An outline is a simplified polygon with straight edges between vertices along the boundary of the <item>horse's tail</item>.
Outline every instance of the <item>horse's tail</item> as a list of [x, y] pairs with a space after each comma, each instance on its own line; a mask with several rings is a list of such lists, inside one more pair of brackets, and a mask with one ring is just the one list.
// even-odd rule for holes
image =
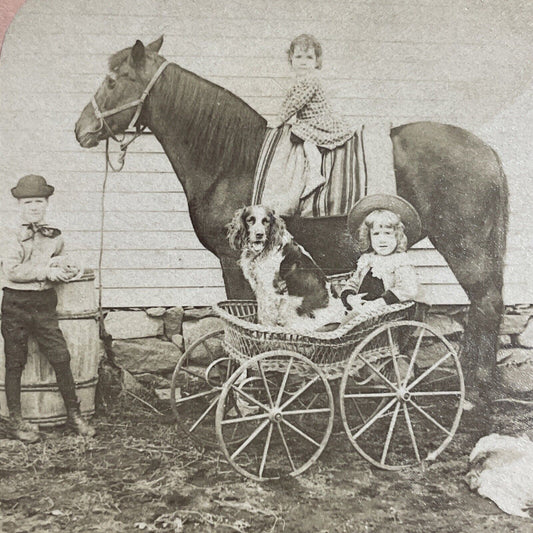
[[495, 275], [499, 282], [503, 285], [503, 278], [504, 258], [506, 250], [509, 213], [509, 193], [507, 180], [500, 157], [495, 150], [493, 150], [499, 169], [499, 180], [495, 196], [494, 215], [492, 227], [489, 234], [489, 241], [492, 253], [495, 263]]

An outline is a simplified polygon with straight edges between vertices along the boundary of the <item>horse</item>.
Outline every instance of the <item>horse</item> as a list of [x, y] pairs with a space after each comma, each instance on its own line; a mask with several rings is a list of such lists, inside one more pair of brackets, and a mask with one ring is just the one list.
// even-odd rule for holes
[[[148, 127], [163, 147], [186, 194], [192, 224], [201, 244], [219, 258], [228, 298], [245, 299], [251, 297], [251, 291], [237, 264], [237, 253], [231, 250], [224, 229], [237, 209], [251, 204], [254, 171], [266, 129], [266, 120], [250, 106], [228, 90], [166, 60], [158, 53], [164, 41], [162, 37], [146, 46], [139, 40], [130, 48], [119, 51], [109, 58], [109, 73], [81, 114], [75, 126], [75, 136], [82, 148], [94, 147], [101, 141], [125, 132], [129, 126]], [[461, 347], [461, 353], [467, 384], [477, 391], [492, 390], [499, 330], [503, 309], [503, 261], [506, 245], [508, 213], [508, 188], [501, 162], [495, 151], [468, 131], [451, 125], [432, 122], [415, 122], [392, 128], [391, 135], [398, 194], [410, 202], [419, 213], [423, 227], [422, 239], [426, 235], [445, 259], [470, 300], [469, 312]], [[356, 256], [355, 247], [346, 230], [346, 216], [311, 219], [294, 216], [286, 219], [288, 229], [324, 270], [330, 274], [353, 270]]]

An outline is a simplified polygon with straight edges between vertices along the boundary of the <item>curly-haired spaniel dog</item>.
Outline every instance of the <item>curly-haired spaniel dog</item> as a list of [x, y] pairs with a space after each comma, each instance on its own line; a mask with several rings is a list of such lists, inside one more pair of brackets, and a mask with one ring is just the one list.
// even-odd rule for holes
[[258, 321], [265, 325], [280, 326], [292, 329], [311, 331], [327, 324], [340, 321], [344, 314], [344, 307], [339, 299], [333, 297], [324, 273], [302, 246], [298, 245], [286, 228], [283, 219], [275, 214], [273, 210], [267, 207], [256, 205], [246, 207], [237, 211], [228, 227], [228, 239], [232, 248], [241, 251], [240, 264], [244, 275], [256, 295], [258, 306]]

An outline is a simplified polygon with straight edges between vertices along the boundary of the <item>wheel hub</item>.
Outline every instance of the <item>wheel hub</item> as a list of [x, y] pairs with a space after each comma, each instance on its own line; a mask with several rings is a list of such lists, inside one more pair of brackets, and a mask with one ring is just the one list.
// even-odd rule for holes
[[399, 399], [405, 402], [409, 401], [411, 396], [410, 392], [404, 387], [400, 387], [398, 390], [397, 395]]
[[282, 412], [280, 408], [275, 408], [270, 411], [269, 415], [269, 419], [273, 422], [280, 422], [283, 418]]

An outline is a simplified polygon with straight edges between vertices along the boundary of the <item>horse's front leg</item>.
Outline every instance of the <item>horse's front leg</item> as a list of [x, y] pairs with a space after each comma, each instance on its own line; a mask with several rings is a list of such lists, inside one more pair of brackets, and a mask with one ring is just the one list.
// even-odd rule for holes
[[227, 297], [230, 299], [237, 299], [246, 300], [255, 299], [253, 292], [245, 278], [235, 257], [228, 255], [219, 257], [221, 263], [222, 271]]

